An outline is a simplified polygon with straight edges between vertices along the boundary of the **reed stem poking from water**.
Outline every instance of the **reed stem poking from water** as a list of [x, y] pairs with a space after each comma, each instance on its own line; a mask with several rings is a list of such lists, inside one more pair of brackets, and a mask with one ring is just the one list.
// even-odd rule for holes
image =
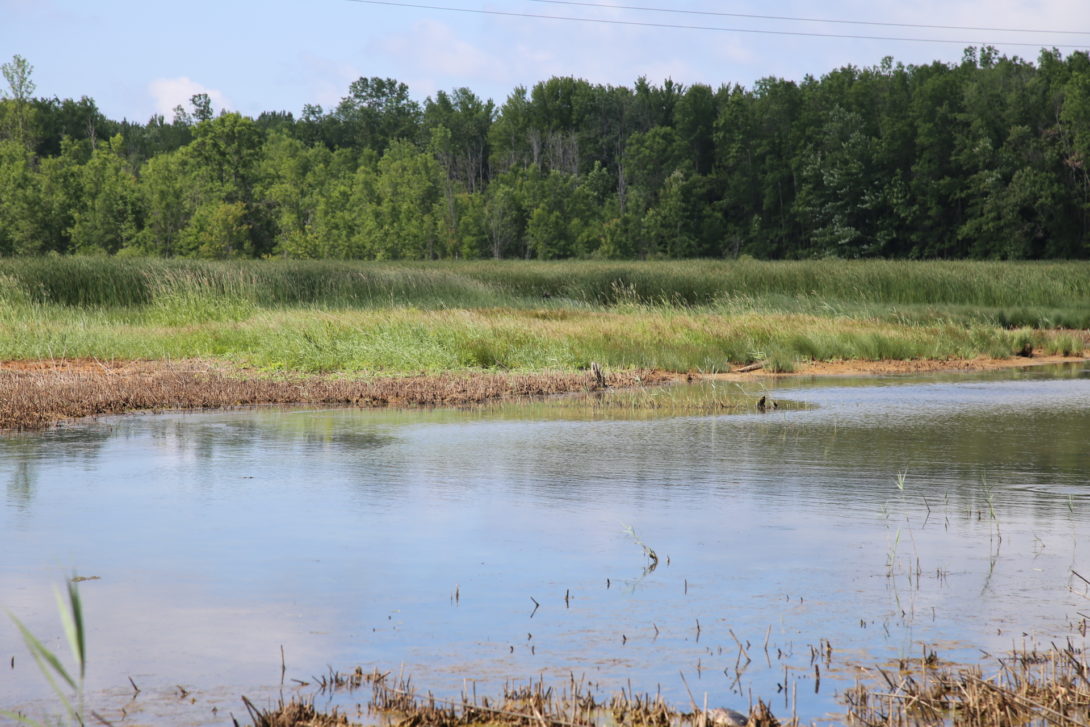
[[[869, 727], [922, 727], [954, 724], [981, 727], [1046, 724], [1067, 727], [1090, 726], [1090, 670], [1084, 652], [1069, 644], [1043, 650], [1023, 646], [997, 658], [995, 673], [985, 676], [981, 665], [968, 666], [944, 663], [935, 652], [925, 648], [919, 658], [901, 660], [895, 669], [859, 666], [867, 681], [846, 690], [840, 698], [847, 712], [840, 716], [844, 723]], [[496, 725], [527, 727], [591, 727], [608, 722], [621, 727], [768, 727], [797, 724], [795, 690], [785, 689], [785, 709], [791, 709], [793, 717], [782, 724], [759, 697], [745, 715], [724, 707], [698, 706], [683, 673], [680, 678], [689, 698], [691, 711], [680, 710], [666, 703], [660, 695], [638, 695], [630, 687], [605, 701], [572, 678], [566, 688], [546, 687], [542, 679], [525, 685], [506, 685], [499, 699], [479, 698], [464, 691], [459, 699], [448, 699], [418, 692], [404, 675], [392, 680], [390, 673], [358, 669], [348, 674], [332, 672], [318, 680], [322, 693], [371, 687], [371, 699], [358, 709], [363, 722], [433, 727]], [[346, 727], [354, 722], [336, 710], [322, 715], [307, 701], [281, 702], [276, 708], [263, 711], [244, 698], [255, 727]], [[814, 663], [815, 691], [819, 689], [822, 670]]]
[[[776, 727], [782, 724], [759, 698], [747, 716], [726, 708], [702, 709], [692, 702], [692, 712], [674, 709], [659, 695], [642, 695], [624, 691], [603, 701], [573, 678], [562, 690], [546, 686], [542, 680], [524, 685], [507, 684], [498, 699], [480, 698], [463, 693], [459, 699], [442, 698], [418, 692], [407, 678], [390, 679], [390, 674], [377, 671], [365, 673], [358, 667], [352, 674], [331, 673], [322, 691], [351, 690], [370, 685], [371, 696], [365, 708], [360, 706], [358, 715], [370, 724], [377, 718], [381, 723], [418, 727], [460, 727], [491, 725], [509, 727], [594, 727], [606, 721], [620, 727], [667, 727], [671, 725], [695, 727]], [[242, 698], [255, 727], [347, 727], [352, 723], [346, 715], [335, 710], [322, 715], [311, 702], [294, 700], [268, 710], [259, 710], [248, 698]], [[797, 720], [791, 720], [787, 725], [797, 724]]]
[[883, 687], [859, 685], [845, 692], [849, 719], [863, 726], [893, 725], [897, 726], [954, 724], [987, 727], [1022, 724], [1046, 724], [1085, 727], [1090, 723], [1090, 683], [1085, 653], [1070, 644], [1040, 652], [1035, 647], [1016, 650], [998, 660], [998, 672], [986, 678], [980, 666], [943, 665], [932, 651], [913, 664], [903, 664], [897, 678], [877, 667], [867, 670], [884, 681]]

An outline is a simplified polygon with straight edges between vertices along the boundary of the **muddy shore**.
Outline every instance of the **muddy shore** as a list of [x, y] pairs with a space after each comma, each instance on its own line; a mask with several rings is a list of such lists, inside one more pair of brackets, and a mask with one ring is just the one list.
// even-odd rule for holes
[[[194, 410], [269, 404], [307, 404], [376, 407], [452, 406], [593, 390], [598, 384], [591, 372], [493, 373], [451, 373], [353, 378], [349, 375], [273, 375], [206, 360], [160, 361], [101, 361], [88, 358], [0, 361], [0, 430], [40, 430], [73, 419], [141, 411]], [[1001, 359], [813, 362], [790, 374], [772, 374], [761, 369], [742, 373], [689, 374], [646, 370], [611, 371], [606, 373], [606, 385], [617, 388], [656, 385], [673, 381], [714, 378], [740, 381], [765, 377], [903, 374], [945, 371], [972, 371], [1082, 361], [1083, 357], [1039, 356]]]
[[809, 376], [856, 376], [879, 375], [905, 375], [944, 372], [964, 372], [994, 370], [1040, 365], [1071, 363], [1090, 360], [1083, 356], [1064, 356], [1035, 353], [1032, 357], [1016, 356], [999, 359], [982, 358], [968, 359], [877, 360], [821, 361], [806, 362], [795, 371], [788, 373], [773, 373], [763, 370], [742, 373], [734, 372], [715, 374], [705, 374], [701, 377], [721, 380], [743, 380], [756, 376], [788, 377]]

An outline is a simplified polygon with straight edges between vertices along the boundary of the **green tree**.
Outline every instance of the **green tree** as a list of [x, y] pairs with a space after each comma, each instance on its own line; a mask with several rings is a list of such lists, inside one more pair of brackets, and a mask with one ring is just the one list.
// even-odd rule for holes
[[66, 138], [74, 140], [86, 140], [93, 149], [100, 138], [108, 139], [121, 132], [123, 125], [109, 120], [101, 113], [93, 99], [84, 96], [77, 100], [69, 99], [62, 100], [55, 98], [50, 99], [38, 98], [33, 100], [35, 123], [38, 134], [36, 152], [41, 157], [56, 155], [60, 153], [62, 140]]
[[170, 257], [191, 252], [191, 246], [183, 245], [181, 241], [182, 231], [186, 229], [193, 215], [205, 196], [191, 148], [184, 147], [175, 151], [162, 153], [151, 158], [142, 168], [138, 188], [142, 201], [141, 205], [145, 212], [144, 225], [137, 238], [136, 245], [140, 250], [148, 254]]
[[203, 183], [230, 202], [245, 202], [253, 199], [252, 187], [256, 179], [257, 166], [261, 158], [263, 139], [259, 130], [253, 121], [236, 113], [225, 113], [217, 118], [201, 121], [195, 128], [191, 151], [197, 174], [201, 176]]
[[[466, 87], [455, 89], [450, 95], [439, 90], [434, 101], [430, 98], [426, 101], [423, 116], [424, 127], [432, 134], [433, 148], [448, 177], [461, 183], [470, 193], [484, 189], [488, 177], [489, 135], [495, 116], [494, 104], [490, 101], [484, 102]], [[435, 145], [434, 131], [443, 127], [450, 132], [441, 145]]]
[[419, 137], [421, 116], [420, 105], [411, 99], [407, 85], [390, 78], [361, 77], [350, 85], [348, 94], [341, 101], [333, 113], [333, 117], [337, 123], [335, 145], [368, 148], [380, 153], [396, 140], [414, 140]]
[[92, 151], [88, 140], [78, 140], [62, 139], [60, 155], [38, 159], [39, 184], [36, 208], [39, 219], [40, 251], [45, 252], [66, 253], [73, 252], [71, 235], [77, 212], [84, 206], [83, 168], [89, 161]]
[[82, 203], [75, 212], [70, 234], [73, 251], [81, 253], [115, 253], [126, 247], [135, 247], [142, 216], [136, 179], [126, 160], [120, 154], [124, 139], [119, 135], [96, 146], [89, 161], [80, 169], [80, 178]]
[[1063, 89], [1063, 100], [1060, 118], [1063, 147], [1064, 163], [1074, 184], [1078, 190], [1079, 210], [1082, 223], [1082, 236], [1090, 246], [1090, 72], [1073, 74]]
[[22, 142], [12, 139], [0, 140], [0, 254], [5, 256], [34, 254], [41, 251], [42, 243], [39, 226], [38, 211], [40, 207], [40, 179], [34, 172], [31, 156]]
[[325, 146], [310, 147], [282, 132], [271, 135], [265, 144], [258, 174], [260, 181], [257, 196], [269, 208], [269, 213], [275, 225], [275, 251], [284, 254], [298, 254], [306, 250], [305, 256], [312, 257], [317, 249], [313, 240], [319, 204], [330, 182], [332, 154]]
[[275, 244], [275, 225], [265, 205], [260, 204], [256, 194], [259, 181], [259, 165], [262, 158], [264, 138], [253, 120], [234, 112], [222, 114], [214, 119], [202, 121], [194, 128], [194, 140], [189, 146], [194, 172], [200, 183], [202, 202], [223, 202], [243, 210], [244, 224], [240, 227], [248, 231], [250, 239], [246, 245], [232, 249], [245, 249], [258, 256], [271, 252]]
[[438, 256], [439, 218], [441, 214], [441, 181], [443, 177], [439, 164], [431, 154], [417, 150], [410, 142], [396, 140], [386, 151], [378, 165], [374, 187], [375, 203], [369, 207], [371, 221], [363, 226], [368, 256], [377, 259], [434, 259]]
[[503, 177], [492, 182], [487, 191], [484, 209], [484, 225], [487, 232], [491, 256], [495, 259], [500, 259], [510, 255], [522, 235], [522, 231], [525, 225], [524, 214], [516, 189]]
[[525, 87], [519, 85], [509, 94], [489, 132], [489, 147], [491, 151], [491, 166], [497, 174], [517, 168], [524, 168], [532, 164], [540, 164], [540, 147], [536, 148], [538, 157], [534, 156], [534, 148], [530, 142], [533, 132], [529, 98]]
[[715, 159], [714, 129], [719, 110], [719, 100], [709, 85], [697, 84], [689, 87], [679, 99], [674, 107], [674, 126], [681, 141], [685, 144], [688, 158], [697, 174], [706, 175], [712, 171]]
[[245, 206], [240, 202], [228, 202], [220, 200], [212, 200], [199, 205], [178, 237], [177, 247], [180, 254], [189, 257], [217, 259], [226, 259], [252, 256], [253, 251], [250, 245], [250, 230], [246, 221], [247, 213]]
[[657, 126], [645, 132], [635, 132], [629, 138], [626, 146], [624, 169], [629, 185], [641, 188], [652, 198], [657, 195], [667, 178], [680, 167], [688, 165], [684, 143], [672, 127]]
[[884, 203], [880, 176], [874, 164], [875, 140], [866, 133], [860, 114], [836, 106], [829, 112], [818, 141], [808, 155], [801, 174], [802, 185], [797, 200], [797, 205], [810, 230], [809, 254], [854, 257], [874, 255], [884, 241], [876, 238], [877, 218]]
[[0, 70], [8, 85], [7, 91], [0, 90], [0, 126], [6, 138], [14, 139], [29, 149], [34, 147], [36, 134], [35, 125], [36, 111], [31, 101], [36, 87], [31, 77], [33, 68], [26, 59], [19, 55], [14, 55], [12, 61], [0, 65]]
[[202, 122], [211, 121], [214, 117], [212, 102], [210, 96], [206, 93], [198, 93], [190, 97], [190, 104], [193, 109], [192, 116], [193, 120], [198, 123]]

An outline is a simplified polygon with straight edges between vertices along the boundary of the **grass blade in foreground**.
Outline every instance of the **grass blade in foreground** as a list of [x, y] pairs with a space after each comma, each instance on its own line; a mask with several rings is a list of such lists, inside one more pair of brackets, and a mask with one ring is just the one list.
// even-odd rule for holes
[[[50, 685], [62, 707], [66, 724], [84, 725], [83, 710], [83, 683], [85, 671], [85, 636], [81, 603], [76, 584], [70, 581], [67, 585], [68, 595], [68, 605], [64, 603], [60, 593], [56, 592], [59, 613], [79, 671], [79, 680], [74, 679], [55, 654], [51, 651], [17, 618], [9, 612], [9, 616], [20, 632], [27, 647], [42, 674]], [[44, 727], [44, 723], [32, 720], [25, 716], [8, 711], [0, 711], [0, 715], [17, 721], [23, 724]], [[75, 693], [75, 706], [55, 677], [60, 677]]]

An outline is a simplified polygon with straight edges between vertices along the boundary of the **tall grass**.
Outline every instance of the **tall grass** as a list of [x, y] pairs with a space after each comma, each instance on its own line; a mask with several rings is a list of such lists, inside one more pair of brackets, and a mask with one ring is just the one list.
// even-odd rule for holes
[[812, 312], [839, 306], [954, 306], [966, 311], [992, 310], [1012, 325], [1048, 324], [1049, 311], [1080, 315], [1090, 321], [1090, 262], [880, 261], [703, 261], [610, 263], [593, 261], [557, 262], [493, 261], [418, 263], [382, 263], [281, 260], [222, 262], [184, 260], [47, 257], [0, 260], [0, 299], [21, 299], [43, 304], [116, 307], [145, 306], [170, 298], [239, 300], [258, 307], [313, 305], [328, 307], [479, 307], [537, 305], [550, 301], [600, 306], [621, 304], [707, 306], [748, 304], [775, 308], [809, 306]]
[[[1045, 348], [1057, 333], [976, 325], [905, 326], [876, 321], [796, 315], [745, 314], [732, 316], [672, 309], [617, 312], [573, 311], [561, 316], [542, 315], [533, 309], [445, 310], [400, 309], [329, 311], [310, 309], [260, 310], [244, 321], [215, 321], [177, 326], [147, 323], [122, 324], [101, 313], [87, 312], [67, 316], [53, 308], [32, 319], [0, 322], [0, 358], [17, 359], [93, 357], [104, 359], [175, 359], [193, 357], [222, 357], [243, 365], [272, 371], [410, 373], [473, 369], [528, 371], [585, 369], [594, 361], [613, 368], [657, 368], [676, 371], [723, 371], [735, 365], [761, 360], [778, 370], [791, 370], [798, 361], [846, 359], [930, 359], [1010, 356], [1023, 349], [1027, 339]], [[1064, 334], [1063, 348], [1082, 348], [1074, 336]]]
[[175, 301], [218, 300], [241, 301], [254, 306], [281, 306], [314, 305], [344, 307], [377, 307], [404, 304], [418, 305], [485, 306], [508, 302], [500, 293], [469, 277], [441, 267], [391, 264], [377, 265], [307, 261], [247, 261], [225, 262], [181, 260], [49, 257], [3, 260], [0, 265], [0, 294], [4, 299], [78, 307], [101, 307], [116, 308], [170, 304]]
[[886, 262], [661, 262], [639, 263], [567, 262], [342, 263], [293, 261], [216, 262], [87, 258], [39, 258], [0, 261], [0, 358], [152, 358], [220, 357], [268, 370], [406, 372], [476, 369], [536, 370], [585, 368], [593, 361], [614, 367], [712, 371], [762, 359], [775, 370], [791, 370], [799, 361], [841, 359], [910, 359], [1013, 355], [1029, 346], [1056, 352], [1081, 353], [1085, 336], [1049, 328], [1090, 328], [1090, 263]]

